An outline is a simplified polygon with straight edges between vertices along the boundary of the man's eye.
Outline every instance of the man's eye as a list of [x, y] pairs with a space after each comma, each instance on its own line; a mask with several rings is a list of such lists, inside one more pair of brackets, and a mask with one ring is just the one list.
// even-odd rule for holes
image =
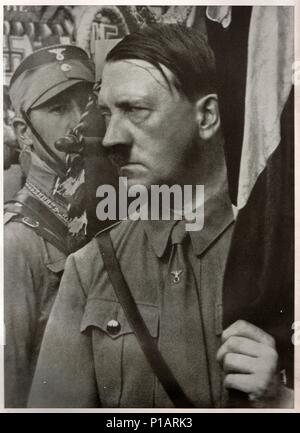
[[146, 110], [146, 108], [141, 106], [132, 106], [128, 105], [125, 110], [125, 111], [132, 112], [136, 112], [144, 110]]
[[140, 106], [128, 106], [126, 110], [127, 113], [130, 119], [134, 122], [138, 123], [143, 121], [147, 119], [150, 114], [151, 110], [148, 109], [148, 108]]
[[109, 111], [105, 110], [101, 110], [101, 115], [106, 118], [106, 117], [110, 117], [111, 115], [111, 113]]
[[110, 112], [105, 110], [101, 110], [101, 114], [104, 118], [105, 117], [111, 116], [111, 113]]
[[67, 108], [65, 105], [61, 104], [53, 106], [49, 109], [50, 113], [55, 113], [53, 114], [57, 113], [60, 114], [65, 112]]

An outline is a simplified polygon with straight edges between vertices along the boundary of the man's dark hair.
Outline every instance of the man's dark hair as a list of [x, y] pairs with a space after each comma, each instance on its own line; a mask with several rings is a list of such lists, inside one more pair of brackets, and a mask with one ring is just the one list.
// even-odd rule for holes
[[165, 66], [173, 73], [175, 80], [174, 84], [177, 89], [192, 101], [202, 95], [216, 91], [216, 84], [215, 61], [213, 52], [208, 43], [206, 36], [198, 30], [175, 24], [155, 24], [141, 28], [140, 30], [128, 35], [109, 52], [106, 58], [107, 63], [121, 60], [136, 59], [142, 60], [148, 62], [154, 66], [159, 70], [170, 88], [170, 83], [161, 65]]

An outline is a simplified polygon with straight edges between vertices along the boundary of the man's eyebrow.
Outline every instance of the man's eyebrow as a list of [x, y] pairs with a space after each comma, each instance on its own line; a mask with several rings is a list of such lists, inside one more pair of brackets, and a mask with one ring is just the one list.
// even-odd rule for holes
[[57, 99], [56, 99], [52, 101], [47, 101], [42, 104], [38, 107], [41, 110], [50, 110], [58, 106], [66, 105], [67, 103], [67, 102]]
[[[151, 105], [153, 102], [151, 96], [146, 95], [142, 95], [140, 96], [124, 97], [120, 97], [114, 104], [117, 108], [122, 108], [134, 105], [136, 104], [141, 105]], [[101, 108], [108, 108], [108, 106], [105, 102], [101, 101], [98, 101], [98, 107]]]
[[117, 102], [116, 100], [116, 106], [134, 105], [137, 104], [150, 104], [151, 102], [151, 97], [144, 95], [146, 96], [136, 96], [120, 98]]
[[52, 106], [64, 104], [66, 104], [70, 101], [60, 100], [58, 99], [52, 102], [48, 102], [48, 106]]

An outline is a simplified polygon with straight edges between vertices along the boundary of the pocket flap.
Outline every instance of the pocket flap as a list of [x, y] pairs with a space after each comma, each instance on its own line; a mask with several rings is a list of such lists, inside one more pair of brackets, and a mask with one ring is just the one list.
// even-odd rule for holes
[[[90, 298], [87, 302], [79, 331], [83, 332], [90, 327], [96, 327], [112, 338], [115, 339], [123, 335], [128, 334], [133, 332], [125, 316], [122, 306], [118, 302], [96, 298]], [[158, 333], [158, 324], [159, 318], [158, 307], [152, 305], [139, 303], [137, 306], [152, 337], [157, 337]]]

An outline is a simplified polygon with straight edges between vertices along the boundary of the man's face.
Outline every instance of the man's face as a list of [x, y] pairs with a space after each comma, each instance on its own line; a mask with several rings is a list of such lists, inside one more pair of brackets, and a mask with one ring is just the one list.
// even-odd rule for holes
[[[31, 110], [29, 116], [33, 126], [39, 134], [61, 160], [64, 160], [65, 154], [56, 150], [54, 143], [60, 138], [68, 134], [78, 124], [81, 115], [86, 105], [89, 93], [89, 87], [84, 84], [77, 84], [62, 92], [38, 107]], [[40, 143], [38, 143], [36, 138], [32, 135], [35, 144], [34, 147], [39, 156], [45, 156], [44, 151]]]
[[[99, 104], [105, 119], [107, 128], [103, 143], [112, 162], [118, 167], [120, 176], [128, 177], [128, 186], [139, 184], [149, 187], [154, 184], [166, 184], [187, 183], [188, 178], [189, 166], [193, 161], [195, 152], [198, 145], [197, 134], [196, 114], [194, 104], [178, 92], [173, 85], [171, 91], [160, 72], [147, 62], [139, 60], [127, 60], [108, 63], [104, 67], [101, 91], [99, 95]], [[165, 67], [165, 71], [171, 83], [172, 83], [172, 73]]]

